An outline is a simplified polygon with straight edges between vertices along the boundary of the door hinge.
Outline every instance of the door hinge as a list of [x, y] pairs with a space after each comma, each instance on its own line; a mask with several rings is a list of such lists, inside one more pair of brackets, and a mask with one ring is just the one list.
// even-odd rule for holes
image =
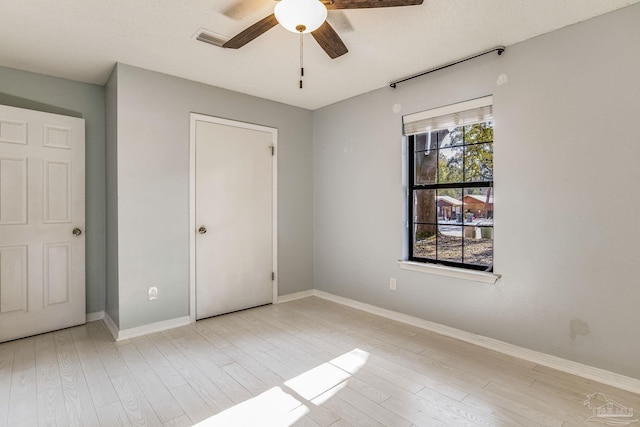
[[275, 272], [272, 272], [271, 278], [273, 282], [275, 279]]
[[271, 151], [271, 155], [274, 156], [275, 154], [275, 147], [274, 145], [270, 145], [269, 147]]

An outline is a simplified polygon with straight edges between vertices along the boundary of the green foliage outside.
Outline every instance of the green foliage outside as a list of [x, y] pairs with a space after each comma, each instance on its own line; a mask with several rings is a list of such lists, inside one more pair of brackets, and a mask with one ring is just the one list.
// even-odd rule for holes
[[[459, 127], [451, 130], [448, 136], [443, 142], [440, 147], [438, 159], [438, 183], [471, 182], [487, 182], [493, 180], [493, 123], [489, 122]], [[461, 199], [460, 189], [442, 189], [437, 194]], [[467, 190], [467, 194], [481, 194], [481, 188], [471, 188]]]

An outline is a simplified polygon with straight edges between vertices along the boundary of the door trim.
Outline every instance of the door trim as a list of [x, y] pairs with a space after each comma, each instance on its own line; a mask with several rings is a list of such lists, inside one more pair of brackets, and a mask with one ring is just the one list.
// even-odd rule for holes
[[189, 173], [189, 261], [190, 266], [189, 277], [189, 318], [191, 323], [196, 322], [196, 259], [195, 255], [196, 241], [196, 224], [195, 220], [196, 208], [196, 197], [195, 186], [196, 182], [195, 165], [196, 131], [196, 123], [200, 121], [268, 133], [272, 134], [272, 141], [275, 151], [272, 157], [272, 238], [273, 247], [272, 251], [273, 257], [272, 264], [275, 277], [272, 283], [272, 303], [277, 303], [278, 293], [278, 220], [277, 210], [278, 192], [277, 162], [278, 154], [278, 131], [274, 128], [226, 119], [195, 113], [190, 113], [190, 150]]

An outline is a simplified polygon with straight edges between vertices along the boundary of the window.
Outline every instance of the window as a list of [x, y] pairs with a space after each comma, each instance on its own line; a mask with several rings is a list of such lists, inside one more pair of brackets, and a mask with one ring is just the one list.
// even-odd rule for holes
[[407, 208], [409, 223], [408, 254], [411, 261], [427, 262], [484, 271], [493, 271], [493, 235], [494, 219], [493, 162], [493, 136], [492, 101], [491, 96], [403, 117], [404, 132], [408, 139], [408, 189]]

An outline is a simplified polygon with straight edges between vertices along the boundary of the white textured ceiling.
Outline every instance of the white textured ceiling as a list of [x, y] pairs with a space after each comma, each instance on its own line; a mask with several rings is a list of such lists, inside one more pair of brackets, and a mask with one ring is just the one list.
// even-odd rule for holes
[[298, 89], [299, 57], [299, 37], [277, 26], [239, 50], [223, 49], [196, 41], [193, 36], [200, 27], [229, 38], [271, 13], [276, 1], [270, 0], [0, 0], [0, 65], [95, 84], [104, 84], [116, 61], [309, 109], [314, 109], [388, 85], [391, 81], [500, 45], [509, 45], [640, 1], [636, 0], [425, 0], [423, 5], [396, 8], [329, 11], [329, 20], [348, 47], [349, 53], [337, 59], [330, 59], [309, 34], [305, 38], [304, 58], [305, 72], [304, 89]]

